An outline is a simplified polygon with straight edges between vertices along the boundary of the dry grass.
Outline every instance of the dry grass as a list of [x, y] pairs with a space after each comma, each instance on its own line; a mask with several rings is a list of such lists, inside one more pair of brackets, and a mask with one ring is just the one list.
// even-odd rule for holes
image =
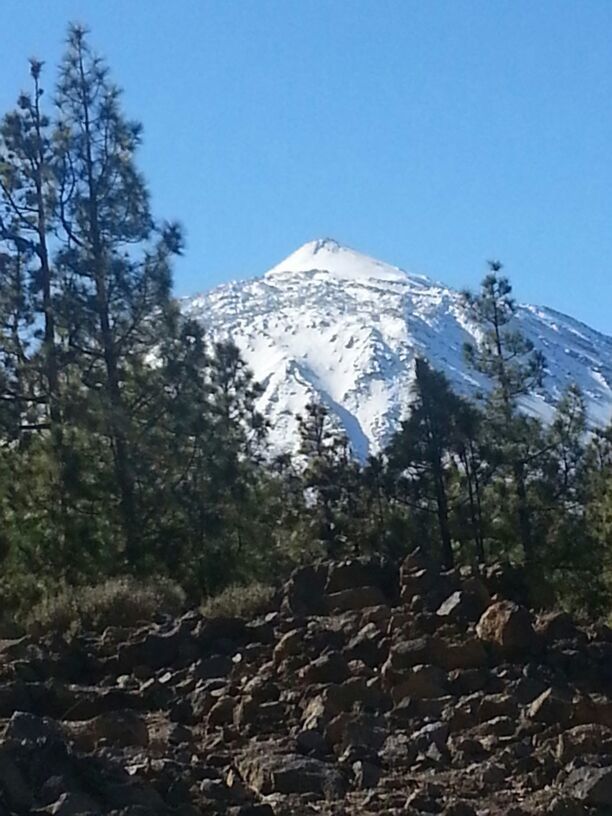
[[207, 599], [201, 609], [203, 615], [207, 617], [229, 617], [252, 618], [271, 610], [276, 590], [271, 586], [256, 582], [248, 585], [233, 585], [228, 587], [217, 596]]
[[130, 577], [121, 577], [108, 580], [98, 585], [78, 588], [68, 587], [38, 603], [27, 616], [26, 627], [33, 634], [43, 634], [48, 632], [73, 633], [84, 631], [100, 632], [109, 626], [132, 626], [141, 622], [150, 622], [158, 615], [164, 613], [174, 615], [181, 612], [185, 603], [185, 594], [177, 584], [166, 579], [139, 581]]

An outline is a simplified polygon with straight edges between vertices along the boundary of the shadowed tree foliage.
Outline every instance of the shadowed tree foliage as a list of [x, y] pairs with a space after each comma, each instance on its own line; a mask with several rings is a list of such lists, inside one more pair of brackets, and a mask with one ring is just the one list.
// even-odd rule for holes
[[397, 484], [412, 501], [414, 509], [435, 517], [442, 561], [447, 568], [454, 566], [453, 529], [462, 529], [457, 541], [465, 544], [471, 537], [479, 562], [484, 560], [482, 497], [482, 485], [484, 480], [483, 447], [480, 441], [481, 418], [477, 410], [453, 391], [447, 379], [443, 374], [432, 369], [425, 359], [417, 358], [415, 362], [415, 378], [409, 414], [387, 448], [389, 468]]

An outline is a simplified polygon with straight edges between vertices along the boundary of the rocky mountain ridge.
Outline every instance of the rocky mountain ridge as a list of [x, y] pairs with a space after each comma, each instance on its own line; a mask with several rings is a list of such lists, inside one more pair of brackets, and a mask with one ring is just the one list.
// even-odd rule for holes
[[0, 742], [0, 814], [84, 814], [212, 816], [375, 816], [511, 816], [608, 814], [612, 805], [612, 629], [602, 624], [579, 626], [565, 613], [530, 613], [520, 572], [506, 567], [442, 572], [417, 550], [400, 565], [368, 559], [300, 567], [263, 614], [252, 618], [206, 618], [195, 609], [176, 619], [73, 636], [28, 637], [1, 642], [0, 709], [4, 732]]
[[[258, 406], [272, 424], [271, 443], [277, 449], [291, 449], [297, 441], [296, 417], [312, 399], [326, 403], [339, 428], [349, 436], [355, 454], [361, 458], [383, 446], [407, 411], [416, 355], [426, 356], [435, 368], [445, 373], [457, 391], [473, 396], [488, 389], [487, 380], [467, 367], [463, 355], [463, 343], [479, 339], [479, 333], [458, 291], [429, 279], [367, 257], [327, 238], [304, 245], [260, 278], [225, 284], [201, 295], [183, 300], [183, 311], [201, 321], [215, 337], [233, 339], [265, 390]], [[548, 359], [548, 371], [543, 387], [523, 401], [524, 409], [547, 420], [551, 418], [557, 400], [568, 385], [576, 382], [584, 391], [591, 423], [601, 426], [612, 417], [612, 339], [565, 315], [543, 307], [520, 305], [515, 323]]]

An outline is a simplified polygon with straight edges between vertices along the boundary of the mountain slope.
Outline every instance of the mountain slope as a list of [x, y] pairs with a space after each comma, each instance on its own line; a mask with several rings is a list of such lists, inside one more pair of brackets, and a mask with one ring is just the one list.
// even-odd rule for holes
[[[280, 449], [292, 447], [296, 439], [296, 416], [313, 397], [325, 402], [349, 437], [359, 458], [379, 449], [396, 427], [409, 403], [414, 357], [424, 355], [434, 367], [444, 372], [458, 392], [474, 395], [488, 386], [485, 379], [468, 368], [463, 359], [463, 343], [478, 338], [478, 330], [463, 305], [460, 293], [425, 277], [409, 273], [356, 252], [329, 239], [307, 243], [260, 278], [226, 284], [183, 302], [185, 312], [201, 320], [214, 336], [233, 338], [265, 390], [259, 406], [272, 423], [272, 443]], [[548, 420], [563, 389], [573, 381], [582, 387], [587, 400], [590, 420], [601, 425], [612, 416], [612, 339], [567, 316], [546, 308], [524, 305], [517, 310], [516, 325], [546, 354], [549, 370], [542, 389], [525, 400], [523, 408]]]

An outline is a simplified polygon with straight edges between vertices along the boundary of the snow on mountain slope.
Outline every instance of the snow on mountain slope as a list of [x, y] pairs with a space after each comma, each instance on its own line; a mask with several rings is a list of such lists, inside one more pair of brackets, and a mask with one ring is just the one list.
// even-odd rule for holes
[[[468, 368], [463, 358], [463, 343], [478, 338], [478, 330], [464, 307], [460, 293], [422, 276], [414, 275], [351, 250], [328, 238], [307, 243], [260, 278], [226, 284], [183, 302], [185, 312], [201, 320], [214, 336], [234, 340], [265, 390], [259, 406], [272, 424], [271, 440], [278, 449], [291, 449], [296, 443], [296, 416], [313, 397], [324, 402], [351, 440], [355, 452], [361, 459], [384, 444], [408, 409], [415, 356], [424, 355], [436, 369], [443, 371], [458, 391], [471, 396], [487, 388], [487, 380]], [[516, 324], [545, 354], [549, 369], [542, 389], [524, 400], [524, 409], [548, 420], [563, 389], [575, 381], [584, 391], [592, 423], [603, 424], [612, 416], [612, 339], [577, 321], [548, 308], [525, 305], [517, 309]]]

